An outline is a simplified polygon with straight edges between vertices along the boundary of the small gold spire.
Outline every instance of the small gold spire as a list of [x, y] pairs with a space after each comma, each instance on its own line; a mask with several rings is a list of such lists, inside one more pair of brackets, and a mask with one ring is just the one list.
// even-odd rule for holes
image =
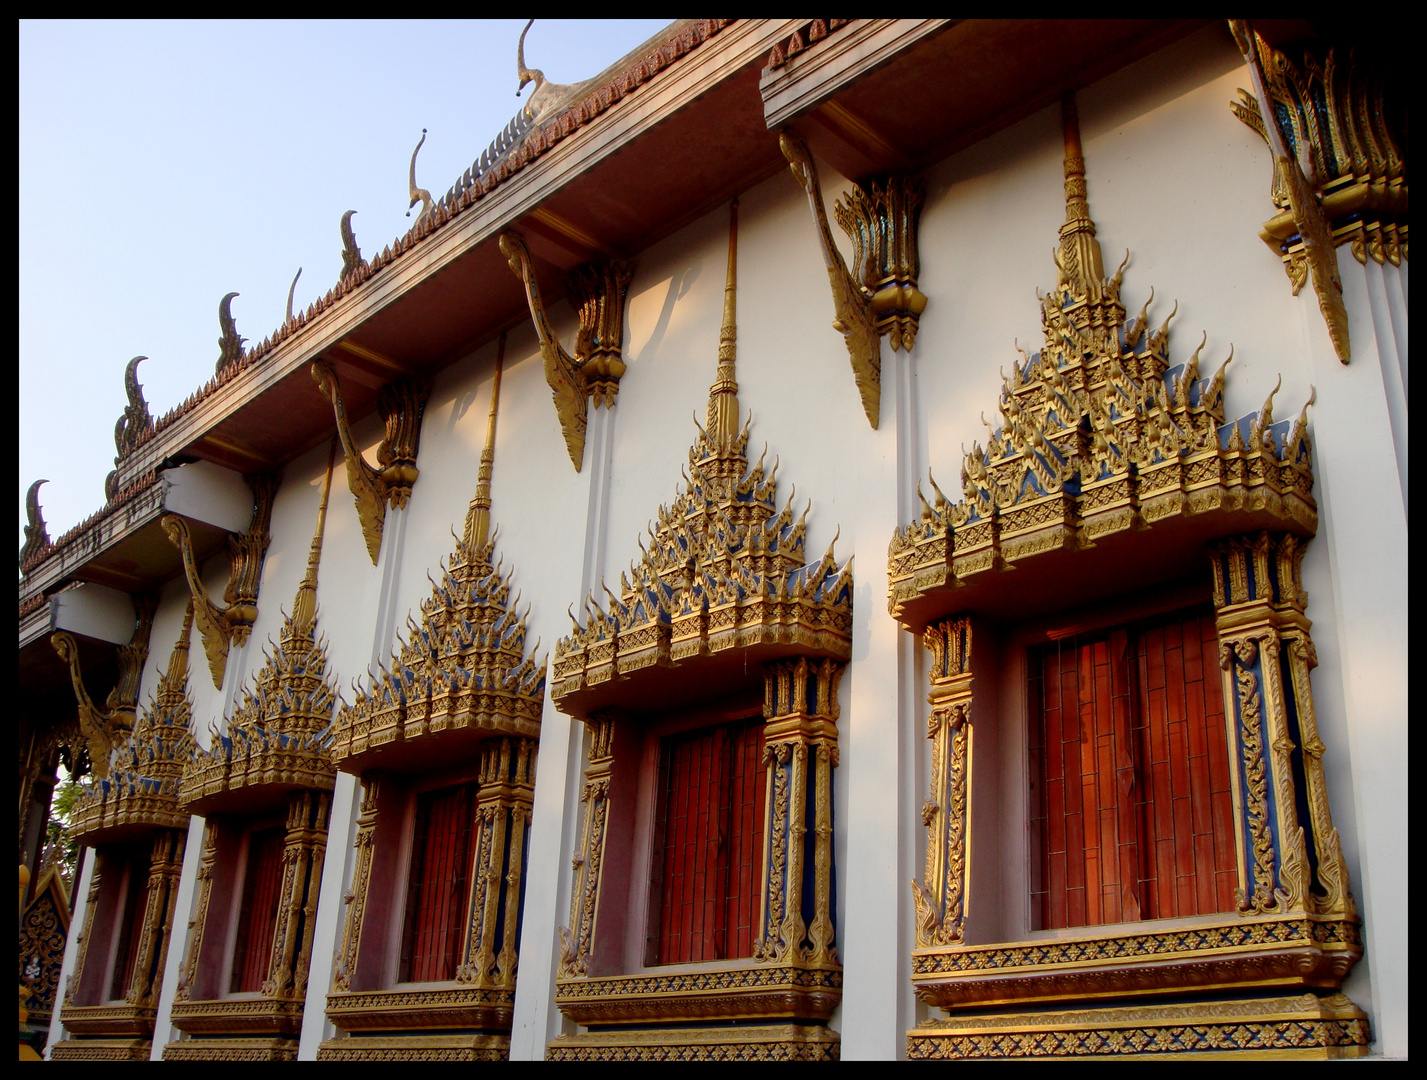
[[1104, 276], [1102, 255], [1088, 207], [1084, 160], [1074, 91], [1068, 91], [1062, 99], [1065, 154], [1064, 161], [1066, 220], [1060, 231], [1061, 243], [1058, 261], [1062, 275], [1062, 284], [1068, 284], [1075, 293], [1084, 295], [1091, 300], [1099, 300]]
[[506, 340], [504, 333], [499, 337], [494, 378], [485, 445], [481, 454], [477, 487], [466, 518], [463, 535], [463, 543], [468, 547], [480, 551], [489, 542], [492, 475], [499, 400]]
[[177, 687], [187, 678], [188, 660], [192, 627], [194, 619], [194, 600], [190, 594], [180, 634], [171, 654], [166, 676], [163, 681], [173, 687]]
[[736, 312], [737, 220], [738, 200], [734, 199], [730, 207], [729, 247], [723, 318], [720, 336], [717, 376], [711, 390], [707, 413], [706, 433], [717, 449], [725, 449], [733, 445], [738, 433], [738, 413], [737, 384], [735, 376], [736, 342]]
[[327, 508], [337, 444], [334, 437], [329, 450], [329, 459], [324, 477], [323, 487], [315, 531], [310, 549], [306, 573], [298, 588], [294, 603], [291, 625], [294, 632], [307, 632], [316, 620], [316, 607], [317, 576], [323, 541]]

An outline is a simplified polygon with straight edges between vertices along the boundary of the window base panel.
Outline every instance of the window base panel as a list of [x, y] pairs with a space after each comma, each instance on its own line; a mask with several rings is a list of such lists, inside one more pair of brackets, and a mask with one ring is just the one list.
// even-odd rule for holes
[[913, 1059], [1076, 1058], [1090, 1060], [1110, 1060], [1129, 1056], [1203, 1060], [1230, 1059], [1324, 1059], [1365, 1056], [1371, 1036], [1366, 1015], [1343, 994], [1321, 997], [1311, 993], [1295, 997], [1261, 998], [1195, 1003], [1155, 1004], [1061, 1012], [1038, 1011], [996, 1015], [960, 1015], [928, 1022], [907, 1034], [907, 1057]]
[[762, 1061], [835, 1061], [840, 1059], [840, 1033], [821, 1026], [782, 1025], [778, 1026], [711, 1029], [664, 1029], [642, 1032], [598, 1032], [561, 1036], [548, 1044], [546, 1058], [553, 1061]]
[[151, 1040], [105, 1039], [88, 1039], [66, 1040], [55, 1044], [50, 1053], [50, 1059], [56, 1061], [129, 1061], [148, 1060], [151, 1052]]
[[509, 1037], [505, 1035], [466, 1035], [372, 1036], [339, 1038], [322, 1043], [317, 1056], [318, 1061], [506, 1061], [509, 1057]]
[[164, 1049], [163, 1060], [170, 1061], [212, 1060], [217, 1061], [293, 1061], [297, 1060], [298, 1040], [282, 1038], [195, 1038], [168, 1044]]

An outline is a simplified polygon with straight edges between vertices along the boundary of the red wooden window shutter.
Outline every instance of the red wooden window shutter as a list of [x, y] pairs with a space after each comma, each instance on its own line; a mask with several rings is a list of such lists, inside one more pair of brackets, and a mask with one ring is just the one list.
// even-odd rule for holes
[[476, 800], [476, 785], [470, 784], [425, 793], [418, 797], [399, 980], [405, 982], [445, 981], [455, 978], [469, 903], [469, 879], [472, 857], [470, 847]]
[[232, 993], [259, 991], [268, 976], [283, 879], [284, 830], [279, 827], [251, 833], [230, 987]]
[[136, 854], [127, 860], [128, 879], [125, 890], [124, 907], [122, 911], [120, 936], [116, 952], [112, 983], [109, 996], [111, 1000], [124, 998], [128, 990], [140, 948], [145, 913], [149, 859], [146, 854]]
[[1051, 929], [1232, 911], [1237, 874], [1224, 711], [1213, 611], [1198, 607], [1141, 623], [1068, 638], [1032, 650], [1030, 657], [1032, 894], [1036, 929]]
[[757, 927], [764, 819], [765, 771], [762, 764], [763, 726], [761, 717], [723, 726], [666, 737], [661, 748], [661, 800], [655, 836], [663, 836], [662, 851], [656, 850], [660, 871], [656, 964], [669, 964], [751, 956]]

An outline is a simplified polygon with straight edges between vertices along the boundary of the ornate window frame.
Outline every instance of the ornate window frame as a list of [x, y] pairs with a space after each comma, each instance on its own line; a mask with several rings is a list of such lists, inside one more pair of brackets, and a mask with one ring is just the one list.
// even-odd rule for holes
[[[1317, 527], [1305, 409], [1293, 425], [1273, 421], [1270, 398], [1256, 414], [1225, 423], [1222, 368], [1210, 381], [1199, 378], [1199, 349], [1182, 368], [1170, 369], [1168, 321], [1148, 334], [1148, 305], [1128, 321], [1120, 297], [1122, 270], [1107, 279], [1089, 212], [1074, 98], [1066, 95], [1065, 218], [1056, 260], [1060, 280], [1042, 303], [1045, 345], [1015, 365], [1001, 393], [1002, 425], [965, 457], [962, 502], [924, 501], [921, 519], [896, 532], [889, 551], [890, 611], [930, 649], [932, 790], [922, 809], [929, 840], [924, 882], [912, 884], [918, 924], [911, 976], [919, 999], [949, 1013], [907, 1033], [910, 1057], [1079, 1056], [1291, 1048], [1299, 1056], [1349, 1056], [1366, 1052], [1365, 1015], [1336, 991], [1362, 951], [1358, 922], [1328, 805], [1308, 674], [1314, 662], [1300, 572], [1304, 546]], [[976, 619], [1016, 623], [1136, 585], [1158, 587], [1187, 569], [1212, 578], [1234, 787], [1240, 887], [1238, 911], [1220, 915], [1026, 934], [1017, 940], [980, 928], [972, 905], [985, 904], [1001, 868], [985, 851], [996, 832], [980, 774], [1004, 767], [1008, 751], [996, 741], [1025, 727], [1026, 709], [1014, 709], [1017, 663], [997, 659]], [[1152, 997], [1200, 998], [1193, 1006], [1141, 1003]], [[1074, 1002], [1105, 1003], [1092, 1010], [1050, 1012]], [[1299, 994], [1293, 999], [1257, 1000], [1266, 992]], [[1026, 786], [1009, 768], [999, 783]]]

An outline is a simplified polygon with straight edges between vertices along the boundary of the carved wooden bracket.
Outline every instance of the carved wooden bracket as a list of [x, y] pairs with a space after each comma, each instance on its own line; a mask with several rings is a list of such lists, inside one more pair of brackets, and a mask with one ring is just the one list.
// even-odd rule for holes
[[273, 502], [279, 481], [277, 474], [255, 474], [246, 477], [254, 495], [254, 514], [247, 532], [228, 536], [228, 546], [232, 564], [230, 579], [224, 594], [225, 606], [211, 600], [203, 583], [193, 551], [191, 535], [186, 520], [169, 513], [161, 517], [161, 524], [168, 537], [181, 552], [186, 575], [194, 601], [195, 619], [199, 628], [215, 688], [221, 688], [230, 644], [244, 645], [258, 614], [257, 602], [262, 562], [271, 539], [269, 529]]
[[632, 263], [613, 262], [579, 268], [571, 275], [567, 289], [569, 301], [579, 314], [580, 324], [573, 357], [559, 344], [546, 316], [528, 247], [518, 233], [504, 232], [498, 241], [513, 273], [522, 280], [541, 349], [545, 371], [570, 457], [577, 472], [581, 470], [589, 397], [598, 406], [610, 407], [616, 400], [619, 380], [627, 368], [622, 359], [624, 303], [633, 271]]
[[[107, 697], [103, 710], [94, 704], [84, 685], [77, 642], [69, 632], [59, 631], [51, 636], [52, 646], [69, 668], [78, 707], [78, 733], [88, 751], [91, 770], [100, 779], [108, 779], [111, 753], [122, 736], [133, 729], [136, 717], [141, 677], [148, 656], [150, 635], [158, 601], [156, 593], [141, 593], [132, 595], [136, 618], [134, 635], [128, 644], [117, 648], [119, 672], [119, 681]], [[79, 767], [78, 755], [76, 747], [70, 759], [72, 765]]]
[[780, 146], [794, 175], [808, 195], [832, 289], [836, 315], [833, 325], [845, 338], [864, 410], [874, 430], [880, 419], [880, 336], [888, 334], [893, 350], [912, 349], [920, 317], [928, 302], [916, 285], [919, 268], [916, 233], [924, 191], [919, 179], [895, 176], [854, 186], [845, 205], [840, 199], [834, 209], [839, 224], [854, 242], [857, 277], [850, 273], [834, 241], [826, 215], [815, 164], [806, 144], [790, 130], [780, 134]]
[[385, 386], [378, 397], [378, 409], [384, 420], [386, 433], [377, 453], [380, 469], [367, 463], [353, 439], [335, 369], [325, 359], [312, 363], [311, 372], [320, 389], [332, 399], [338, 433], [344, 450], [349, 488], [353, 495], [370, 559], [376, 566], [380, 551], [387, 505], [404, 509], [419, 474], [416, 464], [425, 405], [431, 385], [425, 380], [409, 379]]

